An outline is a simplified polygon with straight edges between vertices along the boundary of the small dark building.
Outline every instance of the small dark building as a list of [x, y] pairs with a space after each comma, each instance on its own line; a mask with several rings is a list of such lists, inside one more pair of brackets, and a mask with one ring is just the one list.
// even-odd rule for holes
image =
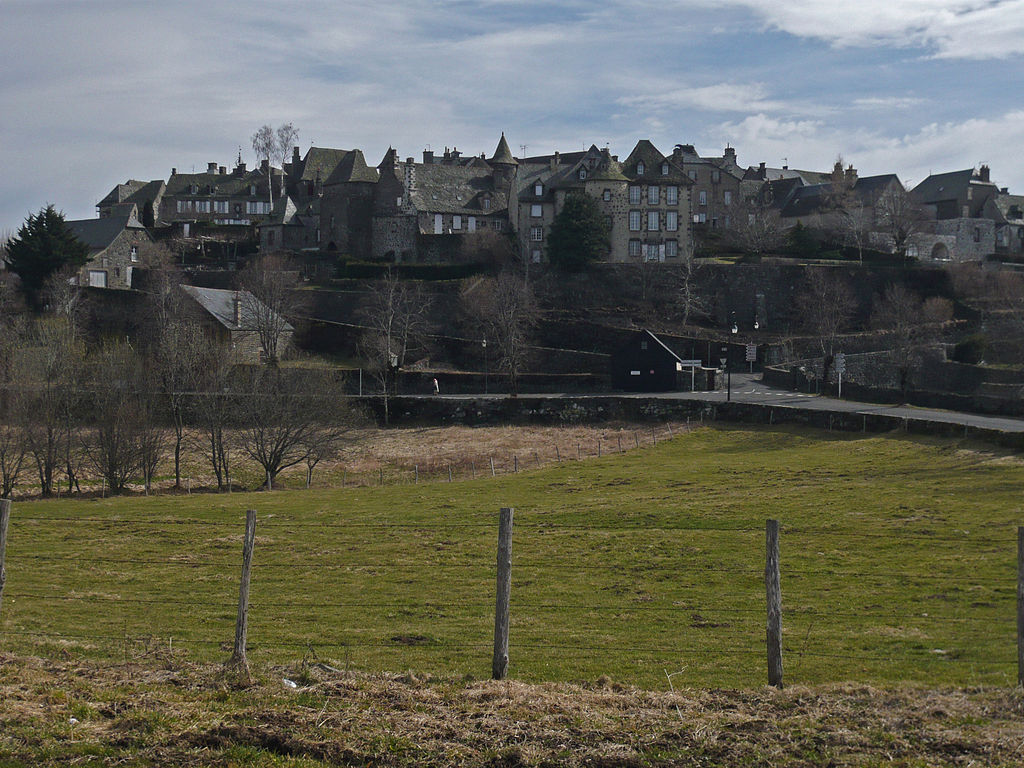
[[617, 389], [639, 392], [671, 391], [677, 389], [678, 376], [682, 368], [683, 360], [651, 332], [645, 329], [634, 334], [628, 343], [611, 355], [611, 374], [612, 386]]

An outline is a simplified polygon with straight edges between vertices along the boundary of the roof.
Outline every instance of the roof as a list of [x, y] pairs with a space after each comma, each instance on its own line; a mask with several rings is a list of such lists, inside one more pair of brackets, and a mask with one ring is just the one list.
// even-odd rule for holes
[[[234, 172], [222, 174], [218, 172], [184, 173], [175, 173], [167, 179], [165, 194], [170, 196], [195, 194], [210, 195], [249, 196], [249, 187], [256, 185], [256, 197], [262, 197], [267, 195], [267, 176], [260, 170], [254, 169], [239, 173]], [[197, 192], [191, 192], [191, 186], [197, 187]], [[274, 173], [278, 175], [282, 172], [275, 168]]]
[[[180, 285], [181, 288], [221, 325], [230, 330], [256, 330], [256, 325], [250, 307], [259, 301], [248, 291], [239, 291], [207, 288], [185, 285]], [[235, 324], [235, 304], [236, 300], [240, 301], [239, 309], [241, 318], [241, 323]], [[295, 329], [285, 321], [283, 330], [287, 332]]]
[[117, 184], [102, 200], [97, 203], [97, 207], [105, 207], [127, 201], [128, 197], [130, 196], [146, 185], [146, 182], [137, 180], [129, 180], [122, 184]]
[[362, 182], [377, 183], [379, 176], [377, 170], [368, 166], [360, 149], [348, 151], [335, 167], [330, 176], [326, 178], [325, 185], [353, 182]]
[[299, 180], [311, 182], [319, 181], [326, 181], [332, 174], [345, 157], [349, 154], [350, 150], [316, 147], [310, 147], [301, 163], [301, 169], [292, 169]]
[[[625, 174], [634, 179], [657, 179], [690, 185], [693, 184], [680, 165], [664, 155], [647, 139], [640, 139], [634, 148], [622, 165]], [[644, 173], [637, 173], [640, 161], [645, 165]], [[668, 164], [668, 174], [663, 174], [661, 169], [664, 164]]]
[[[819, 208], [827, 204], [833, 191], [833, 182], [819, 184], [796, 186], [786, 191], [784, 200], [780, 202], [782, 206], [781, 215], [788, 218], [804, 216], [817, 212]], [[900, 184], [898, 177], [894, 173], [870, 177], [858, 177], [851, 190], [861, 203], [868, 205], [873, 204], [876, 197], [893, 183]], [[775, 192], [780, 193], [789, 185], [796, 183], [796, 179], [773, 182], [769, 186]]]
[[91, 251], [100, 251], [108, 248], [118, 236], [127, 229], [132, 229], [145, 231], [145, 229], [134, 217], [130, 216], [111, 216], [93, 219], [67, 221], [66, 224], [76, 238], [87, 245]]
[[994, 197], [993, 203], [1003, 218], [1006, 222], [1013, 222], [1024, 223], [1024, 196], [1020, 195], [1000, 194]]
[[513, 165], [517, 165], [518, 163], [511, 152], [503, 131], [493, 157], [488, 161], [492, 164]]
[[[493, 171], [470, 166], [435, 164], [414, 164], [414, 186], [409, 192], [410, 202], [420, 211], [462, 214], [493, 214], [508, 209], [508, 190], [502, 187], [495, 187]], [[492, 204], [486, 210], [480, 201], [485, 194], [490, 194]]]
[[[683, 362], [683, 358], [670, 348], [656, 335], [650, 330], [645, 328], [636, 333], [642, 338], [645, 334], [647, 338], [652, 340], [673, 359], [679, 362]], [[636, 336], [620, 348], [620, 351], [624, 351], [632, 347], [636, 340]]]

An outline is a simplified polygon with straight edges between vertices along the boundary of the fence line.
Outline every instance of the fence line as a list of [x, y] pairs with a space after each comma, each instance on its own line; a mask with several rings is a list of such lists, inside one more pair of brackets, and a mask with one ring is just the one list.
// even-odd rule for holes
[[[828, 584], [815, 588], [813, 596], [802, 595], [799, 606], [783, 610], [783, 592], [788, 576], [820, 575], [859, 580], [882, 579], [979, 586], [986, 584], [1009, 586], [1008, 579], [968, 577], [915, 572], [910, 569], [879, 571], [810, 568], [805, 565], [785, 567], [779, 557], [782, 528], [774, 519], [765, 524], [764, 608], [748, 605], [698, 604], [673, 598], [672, 604], [626, 592], [620, 601], [592, 601], [577, 599], [514, 599], [511, 593], [513, 579], [511, 549], [512, 509], [502, 509], [500, 517], [495, 602], [460, 598], [457, 612], [439, 617], [450, 604], [442, 600], [409, 601], [343, 600], [249, 600], [249, 578], [253, 570], [310, 570], [371, 569], [377, 571], [423, 570], [423, 560], [318, 562], [259, 562], [252, 565], [257, 513], [251, 510], [246, 515], [242, 570], [231, 664], [247, 672], [246, 649], [325, 648], [370, 648], [396, 650], [407, 646], [417, 652], [483, 650], [488, 644], [472, 639], [455, 642], [427, 635], [402, 635], [407, 625], [427, 621], [461, 622], [472, 618], [474, 633], [479, 632], [478, 620], [494, 611], [492, 675], [500, 679], [508, 673], [510, 656], [547, 649], [567, 656], [628, 652], [643, 654], [700, 653], [750, 655], [753, 646], [735, 647], [718, 642], [711, 647], [655, 642], [645, 645], [626, 645], [613, 641], [594, 644], [590, 638], [603, 635], [612, 623], [636, 621], [637, 616], [650, 614], [660, 617], [648, 625], [655, 633], [672, 626], [723, 627], [732, 637], [752, 639], [757, 636], [754, 626], [742, 619], [765, 615], [768, 683], [782, 687], [784, 658], [829, 658], [876, 663], [953, 664], [999, 669], [1012, 664], [1009, 646], [1006, 660], [1000, 660], [998, 651], [986, 657], [946, 656], [942, 648], [904, 647], [884, 654], [833, 652], [816, 647], [810, 639], [810, 628], [818, 620], [873, 619], [913, 626], [945, 626], [962, 628], [943, 640], [970, 645], [980, 637], [974, 626], [1003, 627], [1003, 622], [989, 612], [984, 615], [957, 615], [874, 610], [835, 610], [807, 603], [834, 589]], [[195, 598], [52, 594], [53, 590], [18, 589], [0, 594], [0, 610], [4, 601], [26, 600], [45, 604], [73, 602], [151, 606], [165, 604], [215, 609], [217, 613], [201, 619], [201, 624], [226, 635], [218, 639], [196, 637], [194, 631], [174, 638], [181, 645], [222, 647], [227, 643], [227, 614], [232, 604], [226, 600], [212, 600], [200, 594]], [[226, 573], [238, 565], [237, 560], [222, 559], [198, 561], [94, 556], [88, 553], [55, 555], [26, 552], [6, 561], [6, 567], [24, 562], [81, 562], [84, 568], [100, 562], [165, 567], [172, 565], [217, 568]], [[175, 634], [158, 630], [129, 632], [126, 619], [124, 632], [54, 632], [45, 627], [13, 626], [6, 630], [0, 623], [0, 636], [32, 637], [63, 642], [76, 639], [116, 642], [147, 642]], [[658, 551], [654, 560], [638, 560], [636, 566], [619, 566], [617, 573], [626, 577], [637, 572], [654, 575], [684, 571], [684, 576], [721, 573], [744, 578], [759, 575], [757, 569], [735, 566], [702, 567], [675, 553], [673, 560]], [[594, 627], [546, 628], [543, 638], [510, 638], [509, 626], [522, 618], [540, 621], [545, 612], [563, 612], [568, 610], [610, 614]], [[1015, 612], [997, 596], [985, 607], [1004, 612], [1006, 630], [1016, 618], [1018, 679], [1024, 678], [1024, 526], [1018, 529], [1018, 571]], [[387, 616], [398, 635], [375, 628], [345, 625], [336, 640], [325, 641], [320, 623], [334, 619], [350, 609], [374, 609], [384, 613], [399, 612], [398, 616]], [[465, 557], [480, 558], [476, 551], [456, 554], [464, 561], [432, 563], [424, 576], [428, 579], [439, 570], [471, 572], [480, 576], [463, 581], [461, 594], [479, 584], [491, 566]], [[528, 561], [514, 563], [516, 572], [546, 569], [555, 571], [608, 572], [607, 563]], [[210, 521], [118, 520], [122, 524], [137, 524], [149, 535], [159, 531], [164, 524], [177, 535], [189, 521], [201, 527]], [[264, 631], [274, 627], [298, 627], [315, 635], [310, 640], [283, 641], [272, 634], [263, 638]], [[783, 634], [783, 618], [811, 620], [806, 638]], [[739, 527], [693, 526], [676, 530], [744, 535], [756, 529]], [[14, 517], [13, 535], [18, 536], [20, 523], [45, 523], [54, 519], [71, 523], [76, 518]], [[562, 527], [548, 522], [531, 526], [516, 525], [516, 531], [553, 533]], [[707, 623], [705, 615], [724, 615], [742, 617], [738, 625]], [[753, 600], [755, 592], [747, 581], [737, 581], [731, 588]], [[248, 643], [248, 627], [254, 616], [259, 629], [256, 643]], [[53, 620], [32, 610], [23, 621], [45, 623]], [[1000, 640], [1001, 634], [991, 632], [979, 635], [988, 647]], [[107, 611], [93, 626], [100, 627], [120, 617]], [[395, 527], [418, 530], [430, 527], [423, 523]], [[609, 585], [591, 590], [596, 597], [601, 589], [619, 588], [613, 580]], [[273, 524], [303, 530], [304, 526], [277, 521]], [[101, 518], [85, 518], [87, 524], [111, 523]], [[345, 552], [320, 554], [329, 557], [345, 558]], [[587, 526], [572, 525], [564, 528], [574, 533]], [[5, 547], [0, 545], [0, 564], [5, 564]], [[10, 518], [11, 503], [0, 505]], [[676, 590], [690, 587], [674, 580]], [[402, 581], [386, 586], [389, 590], [408, 582]], [[514, 583], [527, 585], [531, 580], [521, 578]], [[963, 537], [953, 537], [949, 542], [962, 543]], [[808, 537], [807, 531], [798, 529], [799, 537]], [[238, 529], [238, 522], [224, 524]], [[480, 528], [485, 524], [473, 524], [467, 527]], [[10, 615], [0, 614], [10, 624]], [[649, 553], [636, 552], [638, 559]], [[493, 515], [489, 527], [494, 528]]]

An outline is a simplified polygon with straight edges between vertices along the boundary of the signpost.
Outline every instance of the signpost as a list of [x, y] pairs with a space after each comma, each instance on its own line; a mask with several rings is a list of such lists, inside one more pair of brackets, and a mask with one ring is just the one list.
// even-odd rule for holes
[[757, 344], [748, 343], [745, 347], [745, 360], [750, 363], [750, 373], [753, 373], [753, 362], [755, 362], [757, 358]]
[[698, 359], [691, 359], [687, 360], [682, 360], [677, 362], [677, 371], [688, 367], [691, 371], [691, 392], [695, 390], [695, 370], [700, 367], [702, 367], [702, 361]]
[[842, 353], [836, 353], [834, 360], [835, 369], [838, 375], [838, 397], [842, 398], [842, 376], [846, 369], [845, 355]]

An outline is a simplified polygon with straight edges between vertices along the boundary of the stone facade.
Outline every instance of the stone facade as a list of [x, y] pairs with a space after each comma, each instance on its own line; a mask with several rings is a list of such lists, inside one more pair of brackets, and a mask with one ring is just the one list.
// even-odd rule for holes
[[90, 247], [89, 261], [78, 272], [79, 285], [124, 290], [132, 288], [133, 270], [140, 265], [143, 249], [154, 240], [136, 217], [134, 206], [128, 216], [119, 217], [115, 216], [66, 222], [68, 226], [78, 239]]

